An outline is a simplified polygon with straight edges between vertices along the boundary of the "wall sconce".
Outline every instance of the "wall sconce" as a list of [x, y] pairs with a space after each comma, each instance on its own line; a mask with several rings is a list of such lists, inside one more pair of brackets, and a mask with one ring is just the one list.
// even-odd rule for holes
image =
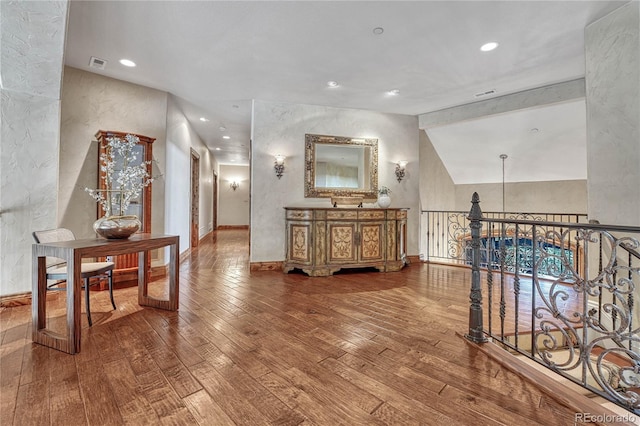
[[407, 161], [403, 160], [396, 162], [395, 172], [398, 182], [402, 182], [401, 181], [405, 176], [405, 168], [407, 164]]
[[232, 181], [230, 185], [231, 188], [235, 191], [239, 186], [239, 182], [235, 181]]
[[274, 156], [276, 157], [275, 158], [274, 167], [276, 175], [279, 180], [282, 176], [284, 171], [284, 161], [286, 157], [279, 154]]

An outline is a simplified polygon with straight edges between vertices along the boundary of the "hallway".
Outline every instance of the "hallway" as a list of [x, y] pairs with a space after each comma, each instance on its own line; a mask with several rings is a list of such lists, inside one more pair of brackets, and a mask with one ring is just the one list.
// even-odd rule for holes
[[[94, 326], [88, 329], [83, 315], [82, 353], [72, 356], [31, 343], [31, 306], [4, 308], [0, 311], [0, 423], [22, 425], [192, 424], [211, 425], [380, 425], [384, 424], [419, 425], [573, 424], [574, 413], [466, 344], [455, 332], [465, 333], [468, 323], [468, 269], [414, 263], [397, 273], [349, 272], [314, 279], [300, 273], [248, 272], [248, 230], [223, 230], [206, 237], [180, 266], [180, 311], [170, 312], [137, 306], [137, 288], [117, 289], [115, 295], [118, 311], [111, 311], [107, 291], [91, 294]], [[64, 314], [63, 297], [53, 294], [49, 298], [51, 316]]]

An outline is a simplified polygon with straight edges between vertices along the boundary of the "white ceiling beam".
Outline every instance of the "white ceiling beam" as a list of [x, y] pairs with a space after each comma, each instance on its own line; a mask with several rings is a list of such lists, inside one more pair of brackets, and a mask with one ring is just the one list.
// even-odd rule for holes
[[569, 101], [585, 97], [585, 78], [578, 79], [537, 88], [472, 103], [444, 109], [419, 115], [419, 129], [425, 129], [469, 120], [524, 109]]

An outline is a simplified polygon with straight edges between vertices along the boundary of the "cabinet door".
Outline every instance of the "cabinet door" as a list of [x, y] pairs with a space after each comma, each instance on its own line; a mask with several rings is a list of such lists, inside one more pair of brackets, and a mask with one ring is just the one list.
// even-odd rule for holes
[[355, 220], [354, 222], [332, 222], [328, 223], [328, 236], [329, 242], [327, 263], [351, 263], [355, 262], [357, 258], [356, 249], [356, 240], [357, 228]]
[[382, 261], [385, 259], [384, 252], [384, 222], [364, 222], [359, 224], [358, 231], [359, 261], [364, 262], [369, 262]]
[[287, 260], [304, 264], [311, 264], [312, 243], [311, 232], [311, 222], [288, 222], [287, 236], [288, 240], [287, 245]]

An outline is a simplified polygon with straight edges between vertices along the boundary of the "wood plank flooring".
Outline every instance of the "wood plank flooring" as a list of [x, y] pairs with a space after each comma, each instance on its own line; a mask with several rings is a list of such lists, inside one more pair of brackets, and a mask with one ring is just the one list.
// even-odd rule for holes
[[[107, 292], [91, 292], [93, 327], [89, 328], [83, 315], [82, 353], [72, 356], [31, 343], [31, 306], [4, 308], [0, 313], [0, 425], [139, 425], [143, 424], [210, 425], [513, 425], [573, 425], [574, 413], [465, 343], [455, 332], [464, 333], [468, 326], [468, 269], [414, 263], [398, 273], [360, 272], [313, 278], [298, 273], [248, 272], [248, 232], [244, 230], [214, 231], [180, 266], [180, 311], [170, 312], [137, 306], [137, 288], [116, 289], [114, 293], [118, 309], [112, 312]], [[48, 295], [49, 322], [63, 321], [64, 294]], [[163, 293], [166, 281], [151, 284], [156, 292]]]

